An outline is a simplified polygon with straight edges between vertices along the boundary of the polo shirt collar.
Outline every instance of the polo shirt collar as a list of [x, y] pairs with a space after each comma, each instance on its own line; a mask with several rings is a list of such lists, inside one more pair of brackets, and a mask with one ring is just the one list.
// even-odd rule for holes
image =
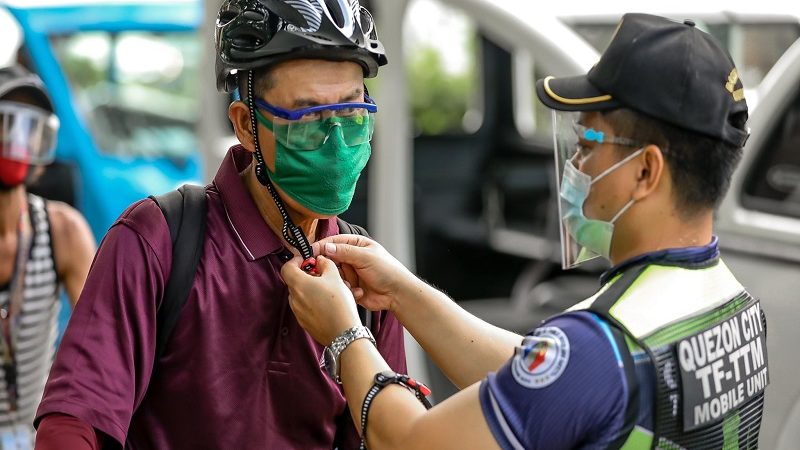
[[[254, 201], [240, 175], [252, 162], [252, 154], [239, 144], [230, 148], [223, 161], [214, 179], [214, 184], [220, 193], [225, 211], [231, 228], [239, 240], [242, 251], [250, 260], [260, 259], [267, 255], [284, 251], [283, 242], [269, 227], [261, 215]], [[338, 225], [335, 219], [322, 219], [318, 221], [317, 238], [321, 239], [339, 233]]]
[[674, 265], [689, 267], [698, 267], [710, 265], [716, 263], [719, 259], [719, 254], [718, 237], [714, 235], [710, 243], [706, 245], [701, 246], [677, 248], [666, 249], [637, 256], [625, 261], [602, 274], [601, 279], [601, 285], [604, 285], [616, 276], [631, 267], [636, 265], [651, 264]]

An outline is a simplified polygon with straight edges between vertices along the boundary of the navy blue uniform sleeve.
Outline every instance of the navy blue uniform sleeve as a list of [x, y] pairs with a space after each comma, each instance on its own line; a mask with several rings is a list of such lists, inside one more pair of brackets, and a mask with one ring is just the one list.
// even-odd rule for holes
[[480, 399], [483, 412], [493, 434], [503, 449], [580, 449], [604, 448], [616, 438], [623, 426], [628, 394], [621, 358], [608, 326], [593, 314], [586, 312], [575, 312], [556, 316], [531, 332], [515, 350], [515, 355], [496, 373], [491, 374], [481, 383]]

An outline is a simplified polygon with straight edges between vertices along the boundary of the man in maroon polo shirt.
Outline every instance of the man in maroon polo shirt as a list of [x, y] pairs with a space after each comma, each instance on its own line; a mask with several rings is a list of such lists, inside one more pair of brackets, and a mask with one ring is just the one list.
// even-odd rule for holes
[[[230, 105], [229, 116], [241, 145], [231, 148], [206, 194], [208, 207], [203, 251], [189, 296], [163, 355], [155, 362], [156, 316], [172, 266], [172, 242], [163, 214], [152, 200], [143, 200], [131, 206], [110, 229], [99, 250], [53, 366], [36, 419], [38, 450], [119, 448], [154, 449], [346, 449], [358, 447], [358, 435], [350, 420], [340, 385], [319, 367], [324, 351], [298, 324], [287, 303], [287, 289], [280, 276], [281, 267], [294, 253], [305, 254], [309, 243], [339, 233], [335, 216], [348, 208], [359, 175], [369, 157], [376, 105], [365, 93], [363, 77], [373, 77], [386, 60], [369, 13], [356, 2], [228, 0], [220, 8], [216, 31], [218, 88], [228, 91], [238, 88], [243, 100]], [[383, 356], [396, 371], [406, 371], [401, 327], [391, 314], [374, 315], [371, 331]], [[313, 271], [314, 261], [309, 257], [305, 269]]]

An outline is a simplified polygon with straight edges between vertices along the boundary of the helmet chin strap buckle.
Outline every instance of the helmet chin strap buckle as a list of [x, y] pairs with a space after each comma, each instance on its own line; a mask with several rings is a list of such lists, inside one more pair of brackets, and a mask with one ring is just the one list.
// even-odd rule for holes
[[301, 265], [301, 268], [303, 271], [312, 275], [317, 275], [318, 273], [317, 268], [316, 270], [317, 262], [313, 256], [309, 258], [305, 259]]

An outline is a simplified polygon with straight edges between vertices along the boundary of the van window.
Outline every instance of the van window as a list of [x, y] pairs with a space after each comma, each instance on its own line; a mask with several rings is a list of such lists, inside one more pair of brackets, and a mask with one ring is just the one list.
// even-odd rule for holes
[[766, 74], [785, 51], [800, 35], [800, 24], [795, 21], [791, 23], [750, 23], [728, 24], [707, 24], [708, 31], [719, 40], [730, 52], [739, 69], [742, 80], [747, 88], [754, 88], [761, 82]]
[[785, 113], [776, 120], [761, 153], [746, 178], [742, 202], [745, 207], [774, 214], [800, 218], [800, 150], [800, 92], [800, 88], [794, 93], [794, 98]]
[[528, 51], [520, 50], [515, 54], [513, 59], [514, 69], [513, 75], [515, 108], [514, 117], [517, 130], [522, 137], [548, 146], [552, 144], [552, 111], [539, 100], [536, 93], [536, 81], [551, 74], [542, 70], [541, 66], [536, 64], [535, 58]]
[[463, 134], [477, 132], [482, 122], [481, 100], [478, 70], [479, 40], [475, 23], [459, 10], [446, 6], [435, 0], [414, 0], [410, 2], [404, 27], [406, 66], [415, 135]]
[[52, 48], [71, 87], [73, 99], [101, 151], [107, 154], [124, 157], [186, 157], [197, 151], [198, 145], [195, 130], [200, 111], [199, 84], [200, 40], [195, 32], [115, 32], [91, 31], [51, 37]]

